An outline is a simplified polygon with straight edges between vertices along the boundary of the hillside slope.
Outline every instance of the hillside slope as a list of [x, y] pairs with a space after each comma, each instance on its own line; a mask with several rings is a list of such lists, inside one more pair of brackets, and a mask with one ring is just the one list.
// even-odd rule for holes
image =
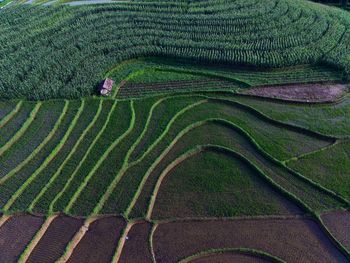
[[195, 61], [203, 61], [263, 67], [281, 67], [304, 64], [328, 63], [344, 70], [344, 78], [348, 78], [350, 73], [350, 19], [346, 11], [301, 0], [267, 0], [263, 1], [249, 0], [215, 0], [211, 1], [145, 2], [120, 3], [71, 7], [63, 6], [49, 6], [18, 5], [2, 10], [0, 17], [0, 98], [46, 99], [51, 98], [75, 98], [91, 95], [107, 71], [122, 61], [142, 56], [161, 56], [186, 58]]

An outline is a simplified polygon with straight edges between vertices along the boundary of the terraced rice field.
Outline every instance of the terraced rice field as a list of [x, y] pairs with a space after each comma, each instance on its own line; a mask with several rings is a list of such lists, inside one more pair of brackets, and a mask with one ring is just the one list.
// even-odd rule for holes
[[[132, 262], [141, 254], [151, 262], [154, 257], [161, 262], [175, 261], [171, 254], [163, 259], [156, 245], [161, 239], [157, 233], [169, 219], [178, 224], [190, 218], [196, 222], [204, 218], [263, 217], [266, 222], [291, 218], [303, 225], [305, 214], [313, 216], [312, 229], [318, 237], [325, 227], [319, 215], [331, 210], [345, 209], [350, 206], [345, 190], [346, 177], [341, 171], [333, 177], [341, 183], [333, 185], [314, 177], [314, 173], [299, 171], [295, 164], [302, 162], [312, 165], [314, 157], [333, 151], [340, 154], [339, 147], [347, 144], [349, 133], [338, 136], [336, 129], [333, 134], [322, 134], [312, 121], [306, 126], [278, 119], [272, 112], [262, 113], [263, 100], [247, 98], [232, 94], [203, 93], [166, 96], [162, 95], [136, 100], [86, 99], [74, 101], [61, 101], [32, 103], [32, 108], [38, 108], [35, 119], [21, 135], [13, 141], [5, 155], [14, 165], [6, 170], [0, 180], [2, 209], [6, 215], [26, 210], [49, 218], [40, 220], [42, 225], [36, 226], [13, 257], [28, 262], [52, 262], [56, 260], [78, 262], [86, 257], [86, 262], [107, 262], [116, 257], [122, 262]], [[31, 134], [36, 134], [36, 150], [28, 155], [15, 152]], [[331, 258], [346, 258], [330, 242], [323, 245], [328, 248], [329, 258], [322, 256], [319, 262], [327, 262]], [[290, 255], [279, 254], [261, 247], [236, 244], [230, 247], [250, 248], [260, 250], [288, 261]], [[335, 105], [311, 106], [311, 110], [321, 112], [346, 104], [347, 99]], [[217, 247], [213, 246], [191, 251], [187, 254], [175, 256], [177, 260]], [[0, 229], [6, 232], [6, 225], [19, 220], [25, 216], [7, 218]], [[283, 104], [292, 111], [300, 110], [307, 106], [302, 104]], [[51, 217], [52, 212], [63, 212], [67, 215], [82, 218], [76, 219], [65, 216]], [[14, 110], [19, 104], [13, 103], [4, 118]], [[242, 257], [247, 254], [229, 254], [222, 257]], [[322, 169], [335, 170], [329, 161]], [[103, 215], [120, 216], [125, 219], [117, 219], [113, 217], [99, 218]], [[151, 248], [147, 244], [151, 237], [156, 241]], [[42, 120], [51, 120], [51, 125], [38, 123]], [[276, 107], [284, 102], [266, 102]], [[11, 118], [2, 128], [6, 127], [17, 114], [13, 114]], [[292, 255], [303, 255], [302, 248]], [[309, 262], [313, 262], [314, 252], [310, 256]], [[137, 221], [145, 219], [152, 223]], [[111, 227], [118, 232], [110, 232]], [[38, 134], [38, 125], [42, 125]], [[2, 243], [4, 249], [8, 243]], [[334, 117], [329, 113], [329, 120]]]
[[[108, 262], [144, 263], [169, 262], [305, 262], [313, 263], [350, 262], [349, 232], [350, 186], [350, 132], [349, 59], [350, 19], [345, 11], [301, 0], [231, 0], [110, 3], [72, 7], [60, 5], [61, 1], [51, 6], [43, 6], [39, 0], [35, 5], [17, 3], [0, 11], [0, 262], [73, 262], [101, 263]], [[107, 77], [115, 80], [110, 97], [96, 96], [100, 82]]]

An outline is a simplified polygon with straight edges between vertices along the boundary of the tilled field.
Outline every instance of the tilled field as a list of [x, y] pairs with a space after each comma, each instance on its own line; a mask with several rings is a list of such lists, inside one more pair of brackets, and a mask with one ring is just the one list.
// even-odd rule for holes
[[258, 256], [247, 255], [241, 254], [237, 254], [233, 252], [232, 253], [228, 252], [221, 252], [221, 253], [199, 256], [199, 257], [189, 261], [187, 262], [196, 263], [214, 263], [212, 262], [229, 263], [267, 263], [271, 262], [270, 260], [257, 257]]
[[120, 218], [114, 217], [105, 217], [107, 218], [102, 218], [95, 221], [89, 226], [89, 229], [83, 237], [75, 249], [68, 262], [73, 263], [78, 263], [82, 262], [87, 263], [109, 263], [114, 254], [116, 248], [122, 232], [126, 225], [124, 220]]
[[350, 250], [350, 211], [335, 211], [333, 212], [325, 213], [321, 217], [325, 225], [337, 239], [341, 242], [343, 246]]
[[44, 263], [55, 262], [63, 254], [66, 247], [80, 227], [84, 221], [82, 219], [78, 219], [65, 216], [60, 216], [55, 218], [48, 228], [45, 233], [40, 240], [33, 250], [29, 257], [27, 262], [35, 263], [40, 262]]
[[16, 262], [16, 261], [33, 237], [40, 227], [44, 222], [44, 218], [28, 215], [21, 215], [9, 218], [0, 228], [0, 256], [1, 262]]
[[[241, 262], [264, 263], [276, 258], [290, 262], [328, 262], [348, 262], [344, 256], [326, 236], [317, 223], [310, 219], [302, 216], [217, 219], [206, 219], [163, 221], [152, 224], [144, 221], [136, 221], [126, 224], [123, 219], [116, 217], [103, 217], [97, 218], [89, 225], [76, 246], [69, 246], [81, 224], [82, 220], [61, 215], [55, 218], [43, 233], [38, 230], [44, 226], [44, 218], [27, 215], [10, 217], [6, 223], [0, 229], [1, 262], [11, 263], [17, 261], [21, 253], [26, 248], [27, 262], [55, 262], [59, 257], [61, 262], [111, 262], [112, 260], [125, 263], [142, 262], [146, 263], [152, 262], [153, 254], [156, 261], [169, 263], [181, 260], [185, 262]], [[33, 235], [41, 237], [35, 246], [30, 245]], [[27, 227], [21, 236], [18, 231], [13, 231], [13, 227]], [[10, 230], [18, 236], [11, 234]]]
[[132, 226], [131, 230], [128, 232], [126, 241], [125, 242], [119, 262], [125, 263], [129, 263], [138, 262], [143, 263], [152, 262], [152, 258], [151, 249], [149, 245], [149, 240], [151, 233], [152, 227], [150, 223], [141, 221]]
[[335, 85], [327, 84], [329, 85], [314, 84], [302, 85], [297, 85], [275, 86], [265, 87], [261, 87], [253, 88], [241, 93], [250, 95], [283, 100], [299, 102], [305, 102], [320, 103], [333, 102], [341, 98], [348, 92], [348, 88], [344, 85]]
[[[350, 131], [346, 113], [350, 111], [348, 98], [329, 104], [296, 104], [275, 100], [266, 100], [224, 92], [160, 95], [152, 97], [125, 100], [92, 98], [35, 102], [11, 103], [1, 121], [0, 134], [9, 134], [0, 148], [0, 160], [6, 160], [0, 171], [0, 199], [2, 215], [0, 219], [0, 254], [6, 263], [17, 262], [131, 262], [176, 262], [180, 260], [212, 261], [249, 260], [275, 260], [279, 258], [288, 262], [347, 262], [350, 257], [348, 251], [347, 214], [328, 212], [349, 210], [347, 182]], [[293, 169], [293, 163], [307, 163], [305, 170]], [[16, 119], [22, 108], [27, 118]], [[41, 216], [17, 215], [24, 211]], [[323, 172], [314, 167], [327, 167]], [[321, 122], [327, 129], [319, 125], [321, 115]], [[333, 129], [331, 123], [338, 123]]]
[[326, 263], [337, 262], [347, 262], [347, 260], [334, 246], [327, 238], [316, 223], [309, 219], [293, 219], [262, 219], [201, 221], [184, 221], [161, 224], [157, 227], [153, 237], [153, 246], [157, 262], [176, 262], [181, 259], [188, 257], [197, 253], [211, 249], [228, 248], [248, 248], [263, 251], [280, 258], [288, 262], [322, 262]]

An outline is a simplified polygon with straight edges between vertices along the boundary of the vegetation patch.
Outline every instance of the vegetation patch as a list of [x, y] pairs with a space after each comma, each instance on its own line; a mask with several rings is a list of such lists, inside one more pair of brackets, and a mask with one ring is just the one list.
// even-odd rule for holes
[[[313, 78], [312, 74], [316, 72], [316, 81], [323, 79], [348, 79], [350, 70], [349, 57], [350, 22], [348, 13], [339, 9], [316, 5], [308, 1], [278, 0], [269, 0], [259, 3], [253, 0], [226, 3], [219, 0], [201, 2], [175, 2], [170, 5], [161, 2], [145, 3], [115, 3], [69, 7], [65, 6], [52, 6], [48, 8], [44, 6], [20, 5], [6, 8], [1, 11], [2, 32], [0, 40], [2, 44], [0, 70], [3, 74], [0, 85], [0, 97], [5, 99], [16, 98], [25, 98], [33, 100], [55, 98], [76, 98], [94, 94], [98, 85], [108, 72], [116, 66], [131, 59], [153, 56], [183, 59], [197, 63], [222, 64], [266, 68], [277, 68], [292, 67], [305, 64], [335, 66], [338, 71], [326, 69], [326, 73], [319, 74], [319, 70], [307, 69], [299, 80], [308, 82]], [[281, 79], [289, 79], [284, 72]], [[255, 82], [263, 79], [258, 77]]]
[[30, 114], [35, 106], [35, 103], [29, 102], [25, 103], [25, 101], [18, 110], [11, 118], [6, 121], [2, 122], [4, 119], [1, 120], [0, 139], [0, 146], [1, 148], [10, 140], [29, 118]]
[[288, 166], [327, 188], [333, 190], [349, 200], [350, 198], [350, 183], [349, 179], [350, 173], [350, 140], [342, 141], [330, 148], [310, 154], [292, 161], [288, 162]]
[[[67, 172], [72, 171], [80, 161], [82, 157], [79, 157], [85, 153], [84, 149], [88, 148], [90, 141], [94, 140], [95, 134], [90, 135], [90, 129], [86, 128], [86, 132], [84, 132], [84, 136], [81, 135], [81, 137], [75, 146], [72, 148], [68, 159], [68, 155], [67, 157], [55, 173], [46, 174], [51, 176], [49, 182], [41, 191], [35, 198], [30, 205], [29, 209], [37, 212], [44, 213], [49, 210], [49, 206], [52, 200], [57, 197], [60, 190], [67, 179]], [[97, 114], [98, 108], [100, 103], [95, 100], [82, 101], [80, 107], [83, 110], [79, 118], [79, 125], [86, 126], [93, 122], [94, 119]], [[75, 136], [80, 136], [78, 129], [73, 129], [73, 133], [71, 136], [74, 141]], [[100, 130], [100, 126], [95, 128], [96, 133]], [[90, 140], [85, 139], [89, 136]]]
[[21, 104], [20, 100], [19, 102], [15, 101], [0, 101], [0, 127], [4, 126], [3, 125], [3, 122], [9, 114], [17, 109], [18, 110]]
[[[86, 177], [90, 173], [90, 178], [93, 174], [92, 168], [93, 170], [97, 163], [105, 154], [105, 151], [109, 148], [111, 143], [122, 135], [128, 128], [131, 116], [130, 103], [120, 103], [116, 108], [108, 123], [101, 131], [99, 128], [99, 135], [93, 137], [93, 140], [84, 153], [83, 158], [80, 158], [77, 166], [70, 167], [71, 171], [67, 180], [63, 181], [63, 187], [58, 195], [54, 197], [52, 204], [50, 204], [52, 211], [63, 211], [71, 201], [70, 201], [74, 195], [78, 196], [77, 190]], [[115, 126], [116, 122], [118, 125], [116, 130]]]
[[50, 133], [54, 128], [56, 124], [65, 114], [63, 111], [65, 104], [61, 102], [48, 102], [41, 105], [37, 103], [36, 109], [34, 108], [31, 115], [10, 141], [10, 145], [7, 150], [4, 150], [1, 155], [2, 168], [0, 171], [0, 177], [4, 177], [13, 169], [22, 162], [26, 160], [30, 155], [34, 155], [36, 149], [40, 148], [40, 146], [46, 138], [50, 139], [51, 134]]
[[[180, 163], [171, 171], [166, 176], [159, 190], [153, 212], [152, 218], [157, 219], [190, 217], [223, 217], [265, 215], [289, 214], [297, 211], [295, 207], [277, 193], [265, 182], [261, 178], [254, 169], [242, 161], [234, 157], [222, 153], [208, 150], [210, 151], [199, 152], [197, 155], [184, 160]], [[205, 129], [209, 130], [207, 126]]]
[[324, 134], [331, 136], [342, 137], [350, 137], [350, 119], [346, 116], [350, 116], [350, 99], [346, 98], [338, 103], [334, 104], [320, 105], [316, 106], [306, 105], [294, 104], [250, 98], [248, 97], [241, 97], [233, 99], [250, 106], [272, 118], [280, 122], [288, 123], [292, 125], [296, 125], [302, 127]]

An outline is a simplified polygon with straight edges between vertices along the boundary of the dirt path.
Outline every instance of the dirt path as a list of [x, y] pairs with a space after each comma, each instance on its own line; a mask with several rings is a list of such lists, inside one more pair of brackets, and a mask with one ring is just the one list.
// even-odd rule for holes
[[47, 219], [42, 226], [35, 236], [34, 238], [27, 247], [24, 252], [21, 256], [18, 262], [27, 262], [27, 261], [30, 256], [32, 252], [39, 242], [44, 235], [54, 219], [58, 216], [56, 215], [55, 215], [48, 218]]
[[73, 253], [74, 250], [82, 239], [86, 233], [89, 229], [90, 224], [96, 220], [98, 218], [96, 217], [92, 217], [88, 219], [87, 219], [76, 234], [75, 234], [73, 238], [68, 245], [66, 249], [65, 254], [56, 262], [64, 263], [68, 262], [69, 259]]
[[316, 103], [320, 103], [333, 102], [338, 100], [344, 96], [350, 89], [345, 85], [337, 84], [305, 84], [303, 85], [294, 85], [272, 86], [268, 86], [252, 88], [241, 92], [241, 94], [261, 97], [274, 99], [278, 99], [282, 100], [299, 102]]

